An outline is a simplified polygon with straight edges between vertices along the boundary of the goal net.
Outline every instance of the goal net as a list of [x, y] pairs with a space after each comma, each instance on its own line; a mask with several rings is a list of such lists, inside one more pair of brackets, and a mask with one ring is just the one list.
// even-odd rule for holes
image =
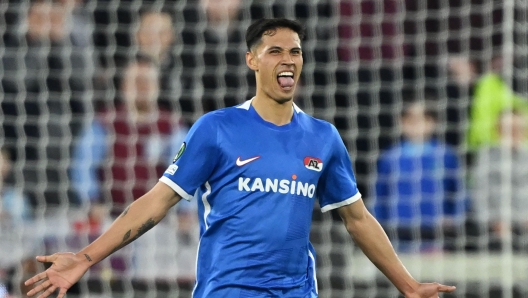
[[[59, 251], [75, 251], [93, 241], [127, 205], [153, 185], [177, 152], [187, 128], [206, 112], [239, 104], [255, 94], [254, 76], [245, 64], [245, 30], [255, 18], [283, 17], [300, 20], [306, 27], [306, 39], [302, 42], [304, 67], [295, 102], [307, 113], [335, 124], [351, 156], [358, 184], [366, 205], [385, 229], [404, 265], [417, 280], [457, 285], [457, 293], [447, 297], [528, 297], [528, 198], [524, 189], [528, 178], [526, 140], [527, 103], [528, 7], [525, 1], [443, 0], [414, 1], [406, 0], [76, 0], [8, 1], [0, 3], [1, 138], [0, 271], [0, 298], [28, 291], [20, 282], [41, 269], [32, 256]], [[130, 245], [97, 265], [70, 291], [73, 297], [192, 297], [198, 232], [195, 203], [178, 205], [163, 222]], [[320, 297], [398, 297], [398, 292], [352, 241], [336, 212], [321, 213], [317, 205], [314, 210], [311, 238], [317, 252], [317, 277]], [[136, 100], [140, 107], [156, 101], [157, 119], [128, 121], [123, 106], [129, 100]]]

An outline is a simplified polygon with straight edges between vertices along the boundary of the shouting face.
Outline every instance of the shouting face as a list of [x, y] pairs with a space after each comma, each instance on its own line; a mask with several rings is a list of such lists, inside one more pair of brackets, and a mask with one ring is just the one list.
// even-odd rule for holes
[[300, 39], [297, 33], [288, 28], [279, 28], [275, 30], [269, 30], [262, 35], [261, 42], [253, 47], [246, 55], [246, 61], [249, 67], [256, 72], [257, 89], [257, 93], [272, 99], [279, 103], [283, 103], [292, 99], [299, 79], [303, 64], [302, 50], [300, 44]]

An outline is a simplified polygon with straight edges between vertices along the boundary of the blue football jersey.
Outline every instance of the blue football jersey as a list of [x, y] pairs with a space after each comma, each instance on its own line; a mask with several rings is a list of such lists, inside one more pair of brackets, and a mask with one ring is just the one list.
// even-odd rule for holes
[[294, 116], [288, 125], [277, 126], [262, 119], [254, 109], [250, 100], [238, 106], [223, 109], [209, 113], [200, 118], [190, 130], [174, 161], [160, 179], [186, 200], [197, 199], [201, 233], [197, 262], [197, 279], [193, 295], [198, 298], [213, 297], [256, 297], [317, 297], [317, 283], [315, 273], [315, 253], [309, 239], [313, 207], [317, 198], [323, 212], [353, 203], [360, 198], [349, 155], [335, 127], [327, 122], [310, 117], [294, 105]]

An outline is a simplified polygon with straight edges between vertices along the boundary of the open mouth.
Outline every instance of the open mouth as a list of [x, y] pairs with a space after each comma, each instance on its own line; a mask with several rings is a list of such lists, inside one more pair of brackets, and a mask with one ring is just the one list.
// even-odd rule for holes
[[284, 72], [280, 72], [277, 76], [277, 80], [280, 87], [285, 90], [290, 90], [293, 88], [294, 84], [294, 76], [293, 72], [287, 71], [282, 71]]

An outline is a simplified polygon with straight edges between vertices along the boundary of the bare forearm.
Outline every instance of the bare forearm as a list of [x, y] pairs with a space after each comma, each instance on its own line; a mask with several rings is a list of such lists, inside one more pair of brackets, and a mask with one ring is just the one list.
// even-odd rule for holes
[[93, 242], [76, 254], [84, 257], [90, 266], [102, 260], [114, 252], [120, 249], [138, 238], [152, 228], [163, 219], [166, 214], [168, 209], [181, 199], [176, 196], [169, 196], [154, 189], [137, 200], [124, 210], [122, 214], [116, 219], [109, 229]]
[[153, 210], [146, 200], [139, 199], [130, 205], [114, 222], [108, 230], [97, 239], [78, 253], [79, 255], [83, 255], [87, 261], [94, 264], [102, 260], [114, 252], [125, 246], [136, 239], [157, 224], [165, 215], [156, 210]]
[[377, 266], [402, 293], [409, 293], [418, 286], [418, 282], [411, 276], [397, 256], [386, 234], [375, 218], [370, 213], [366, 212], [362, 219], [347, 223], [347, 229], [358, 245], [369, 259]]

